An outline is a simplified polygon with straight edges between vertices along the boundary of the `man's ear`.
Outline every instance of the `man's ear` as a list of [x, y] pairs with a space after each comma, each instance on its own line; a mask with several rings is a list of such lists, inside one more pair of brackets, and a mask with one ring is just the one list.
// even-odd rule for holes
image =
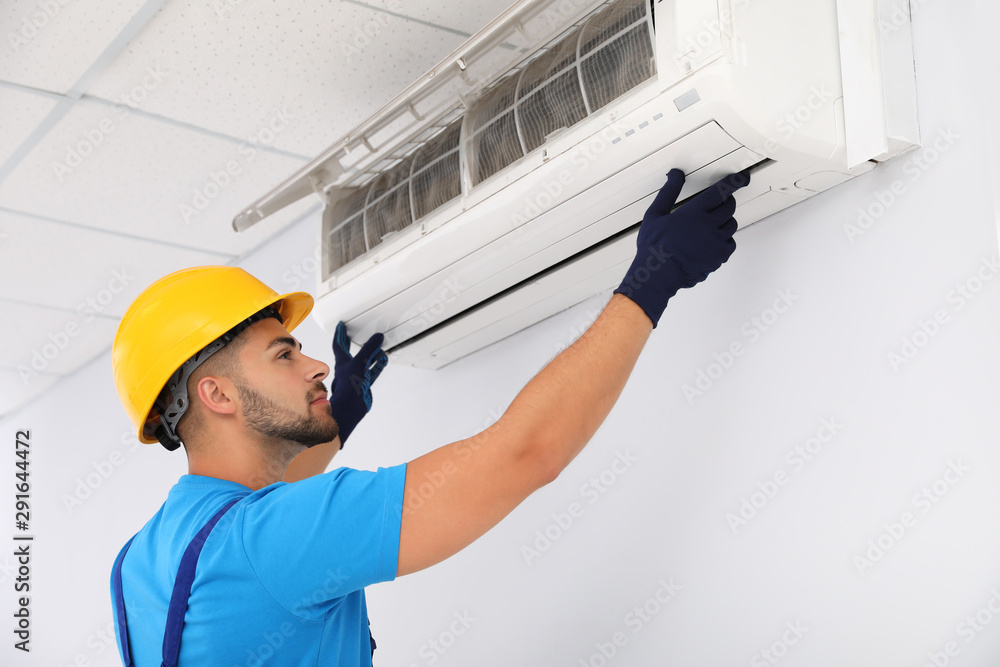
[[213, 376], [206, 376], [197, 381], [197, 395], [204, 408], [218, 414], [235, 414], [237, 409], [235, 400], [236, 390], [233, 383], [223, 378], [217, 378]]

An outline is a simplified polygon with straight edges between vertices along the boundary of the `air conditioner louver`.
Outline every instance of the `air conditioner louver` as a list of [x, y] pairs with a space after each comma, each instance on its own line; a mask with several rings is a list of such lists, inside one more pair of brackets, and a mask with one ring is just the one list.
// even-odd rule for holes
[[634, 255], [638, 224], [672, 166], [688, 175], [681, 201], [727, 174], [750, 167], [752, 183], [736, 193], [736, 217], [742, 228], [872, 169], [878, 164], [919, 145], [910, 35], [894, 12], [894, 31], [880, 31], [889, 2], [856, 3], [851, 0], [773, 0], [748, 4], [710, 0], [515, 0], [511, 7], [406, 91], [234, 220], [237, 230], [315, 190], [326, 199], [320, 236], [323, 264], [313, 315], [331, 335], [341, 319], [355, 341], [384, 332], [383, 346], [395, 363], [436, 369], [619, 284]]

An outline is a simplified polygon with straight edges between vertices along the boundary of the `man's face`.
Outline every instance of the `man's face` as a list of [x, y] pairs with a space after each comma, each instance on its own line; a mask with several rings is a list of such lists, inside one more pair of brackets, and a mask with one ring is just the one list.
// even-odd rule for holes
[[339, 428], [331, 413], [331, 407], [327, 400], [315, 402], [317, 398], [326, 398], [326, 389], [322, 381], [329, 373], [329, 365], [302, 354], [299, 345], [276, 318], [267, 318], [251, 325], [247, 331], [251, 338], [239, 354], [243, 369], [243, 381], [237, 378], [233, 380], [240, 393], [245, 423], [248, 428], [262, 435], [284, 441], [292, 441], [309, 447], [331, 441], [339, 435]]

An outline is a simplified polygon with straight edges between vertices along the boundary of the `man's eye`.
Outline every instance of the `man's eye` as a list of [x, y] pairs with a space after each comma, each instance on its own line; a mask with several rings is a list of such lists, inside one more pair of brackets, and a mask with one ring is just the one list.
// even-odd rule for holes
[[278, 357], [279, 359], [282, 358], [291, 353], [291, 351], [285, 351]]

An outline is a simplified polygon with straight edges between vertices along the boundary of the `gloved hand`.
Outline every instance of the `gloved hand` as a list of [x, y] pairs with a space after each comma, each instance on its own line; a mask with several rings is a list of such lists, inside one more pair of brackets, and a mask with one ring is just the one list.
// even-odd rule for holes
[[737, 223], [733, 216], [737, 205], [732, 193], [750, 183], [749, 171], [729, 175], [711, 186], [676, 210], [671, 211], [686, 180], [682, 170], [672, 169], [668, 174], [668, 179], [644, 215], [637, 239], [637, 253], [621, 284], [614, 292], [623, 294], [639, 305], [651, 320], [655, 329], [668, 301], [681, 288], [694, 286], [727, 261], [736, 248], [733, 235], [737, 229]]
[[357, 356], [350, 355], [350, 340], [346, 332], [346, 326], [342, 321], [338, 323], [333, 341], [333, 350], [335, 358], [334, 377], [331, 383], [330, 405], [332, 415], [337, 422], [340, 430], [341, 449], [352, 431], [371, 408], [372, 402], [371, 385], [388, 362], [388, 357], [381, 347], [384, 337], [382, 333], [373, 334], [362, 347]]

